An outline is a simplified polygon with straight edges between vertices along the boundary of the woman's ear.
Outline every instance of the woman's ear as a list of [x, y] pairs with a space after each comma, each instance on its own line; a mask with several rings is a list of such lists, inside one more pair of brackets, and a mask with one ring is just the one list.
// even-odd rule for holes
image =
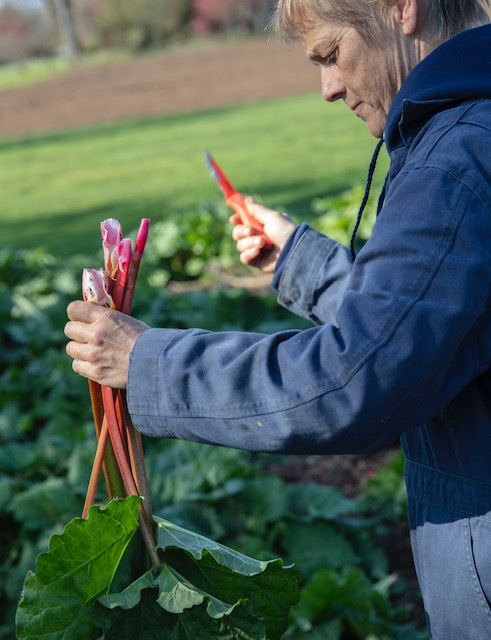
[[418, 0], [401, 0], [395, 3], [395, 17], [396, 21], [401, 27], [404, 35], [412, 35], [416, 32], [418, 20]]

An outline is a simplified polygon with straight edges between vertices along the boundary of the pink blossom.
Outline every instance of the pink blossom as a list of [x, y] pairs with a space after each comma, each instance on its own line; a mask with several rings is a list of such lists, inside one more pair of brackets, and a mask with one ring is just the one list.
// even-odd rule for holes
[[83, 269], [82, 286], [83, 297], [84, 301], [111, 308], [113, 307], [112, 299], [109, 293], [109, 279], [105, 269]]
[[119, 221], [113, 218], [109, 218], [101, 222], [101, 230], [104, 258], [104, 262], [106, 270], [109, 276], [114, 279], [116, 275], [118, 267], [118, 255], [117, 248], [122, 239], [122, 229]]

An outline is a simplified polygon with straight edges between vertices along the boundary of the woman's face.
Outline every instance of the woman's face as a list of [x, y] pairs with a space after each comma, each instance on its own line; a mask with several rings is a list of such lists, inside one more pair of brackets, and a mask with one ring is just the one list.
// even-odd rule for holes
[[[338, 27], [322, 24], [303, 31], [300, 35], [305, 52], [312, 61], [320, 66], [322, 95], [329, 102], [342, 99], [358, 117], [364, 120], [370, 132], [377, 137], [383, 137], [387, 113], [400, 85], [396, 71], [395, 48], [386, 43], [381, 47], [368, 45], [353, 27]], [[394, 49], [393, 58], [388, 52]]]

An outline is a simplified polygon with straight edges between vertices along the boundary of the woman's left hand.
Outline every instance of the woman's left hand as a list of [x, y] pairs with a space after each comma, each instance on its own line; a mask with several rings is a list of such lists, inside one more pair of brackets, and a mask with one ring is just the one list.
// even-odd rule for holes
[[[296, 227], [294, 223], [287, 215], [260, 205], [251, 197], [246, 197], [245, 202], [249, 214], [258, 220], [264, 227], [264, 235], [259, 234], [252, 228], [242, 224], [240, 214], [233, 214], [229, 220], [234, 227], [232, 237], [236, 242], [236, 247], [240, 254], [240, 260], [244, 264], [256, 267], [267, 273], [273, 273], [279, 255], [289, 237]], [[266, 240], [265, 235], [274, 244], [270, 250], [265, 248]]]
[[90, 303], [79, 301], [71, 302], [67, 309], [69, 320], [65, 327], [65, 334], [70, 340], [66, 347], [67, 354], [73, 358], [73, 370], [81, 375], [104, 385], [114, 388], [125, 389], [127, 384], [130, 357], [134, 344], [141, 333], [150, 327], [146, 324], [120, 312]]

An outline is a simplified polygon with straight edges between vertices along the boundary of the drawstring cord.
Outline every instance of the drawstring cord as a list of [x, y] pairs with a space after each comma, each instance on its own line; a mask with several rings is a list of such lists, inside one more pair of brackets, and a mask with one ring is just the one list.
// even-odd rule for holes
[[[380, 150], [384, 142], [384, 137], [378, 143], [376, 147], [370, 164], [364, 196], [358, 212], [357, 218], [350, 241], [350, 250], [352, 261], [354, 262], [356, 257], [355, 246], [355, 240], [366, 205], [368, 201], [372, 180]], [[387, 178], [386, 178], [378, 201], [377, 210], [377, 217], [380, 212], [384, 204]]]

